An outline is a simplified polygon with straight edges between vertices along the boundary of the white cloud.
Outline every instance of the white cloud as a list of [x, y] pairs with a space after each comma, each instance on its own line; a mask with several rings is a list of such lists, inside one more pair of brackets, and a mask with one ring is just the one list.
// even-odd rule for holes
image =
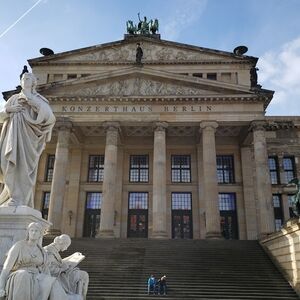
[[207, 4], [207, 0], [178, 0], [173, 2], [172, 7], [176, 8], [173, 12], [171, 8], [169, 19], [168, 17], [164, 23], [165, 23], [163, 27], [162, 34], [166, 39], [171, 40], [176, 40], [182, 31], [185, 31], [187, 27], [188, 27], [199, 18], [205, 9]]
[[273, 99], [267, 112], [268, 114], [287, 115], [300, 115], [300, 107], [299, 103], [300, 97], [300, 37], [299, 37], [283, 45], [280, 49], [267, 52], [260, 59], [258, 64], [259, 70], [259, 82], [262, 83], [264, 88], [275, 90], [275, 94]]

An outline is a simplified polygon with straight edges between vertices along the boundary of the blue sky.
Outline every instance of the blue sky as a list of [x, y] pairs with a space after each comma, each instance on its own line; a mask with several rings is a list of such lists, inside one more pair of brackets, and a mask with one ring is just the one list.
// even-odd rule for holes
[[[245, 45], [249, 48], [248, 55], [259, 57], [258, 68], [259, 82], [264, 88], [276, 91], [275, 96], [267, 111], [267, 115], [300, 115], [300, 47], [300, 0], [167, 0], [154, 0], [148, 1], [124, 0], [0, 0], [0, 92], [12, 89], [18, 84], [19, 76], [23, 66], [28, 59], [40, 56], [39, 49], [45, 47], [53, 49], [55, 53], [66, 51], [122, 39], [126, 29], [125, 22], [130, 19], [137, 23], [137, 12], [150, 18], [158, 18], [160, 22], [160, 32], [163, 39], [220, 50], [231, 51], [238, 45]], [[38, 1], [40, 2], [8, 31], [3, 33]], [[2, 94], [1, 101], [3, 106]]]

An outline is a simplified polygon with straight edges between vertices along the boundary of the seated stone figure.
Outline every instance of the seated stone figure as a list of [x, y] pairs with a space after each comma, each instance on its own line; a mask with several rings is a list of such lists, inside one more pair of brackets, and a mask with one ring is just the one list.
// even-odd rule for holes
[[6, 296], [7, 300], [61, 300], [67, 300], [69, 299], [56, 278], [51, 276], [47, 264], [47, 255], [41, 244], [41, 240], [43, 232], [42, 224], [33, 222], [28, 225], [26, 239], [15, 243], [8, 252], [0, 277], [0, 297]]
[[[68, 261], [62, 259], [59, 252], [67, 250], [71, 243], [71, 240], [69, 236], [65, 234], [61, 234], [63, 235], [56, 237], [52, 243], [44, 248], [48, 255], [48, 259], [50, 271], [51, 275], [57, 278], [64, 290], [68, 295], [80, 295], [84, 299], [86, 299], [87, 290], [88, 290], [89, 277], [87, 272], [83, 271], [76, 267], [77, 263], [68, 263]], [[76, 257], [76, 255], [84, 257], [79, 253], [73, 253]]]

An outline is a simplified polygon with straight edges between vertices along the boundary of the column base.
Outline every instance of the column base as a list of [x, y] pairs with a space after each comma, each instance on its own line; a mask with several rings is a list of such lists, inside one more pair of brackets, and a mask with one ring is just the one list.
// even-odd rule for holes
[[45, 234], [45, 237], [49, 238], [56, 237], [62, 234], [61, 230], [57, 229], [56, 229], [51, 228], [47, 230]]
[[115, 238], [114, 231], [112, 230], [103, 230], [99, 232], [96, 236], [96, 238], [102, 238], [113, 239]]
[[206, 235], [206, 239], [224, 239], [220, 232], [207, 232]]
[[153, 232], [151, 236], [151, 239], [168, 239], [168, 236], [166, 232], [161, 231], [159, 232]]

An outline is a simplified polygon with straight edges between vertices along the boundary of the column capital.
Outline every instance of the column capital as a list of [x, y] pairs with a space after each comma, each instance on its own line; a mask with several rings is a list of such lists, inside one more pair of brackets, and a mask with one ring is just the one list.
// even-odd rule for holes
[[155, 124], [154, 122], [153, 128], [154, 126], [154, 131], [165, 131], [167, 129], [168, 125], [168, 123], [166, 122], [156, 122]]
[[119, 122], [107, 121], [108, 122], [104, 122], [103, 125], [102, 125], [106, 132], [109, 131], [120, 131], [120, 124]]
[[73, 125], [73, 124], [70, 120], [69, 118], [65, 117], [57, 117], [56, 120], [55, 126], [59, 131], [63, 130], [66, 131], [70, 131], [72, 129]]
[[267, 126], [267, 122], [264, 120], [256, 120], [251, 122], [249, 127], [249, 131], [265, 131]]
[[218, 123], [215, 121], [202, 121], [200, 124], [200, 131], [201, 131], [208, 128], [213, 129], [215, 131], [218, 127]]

